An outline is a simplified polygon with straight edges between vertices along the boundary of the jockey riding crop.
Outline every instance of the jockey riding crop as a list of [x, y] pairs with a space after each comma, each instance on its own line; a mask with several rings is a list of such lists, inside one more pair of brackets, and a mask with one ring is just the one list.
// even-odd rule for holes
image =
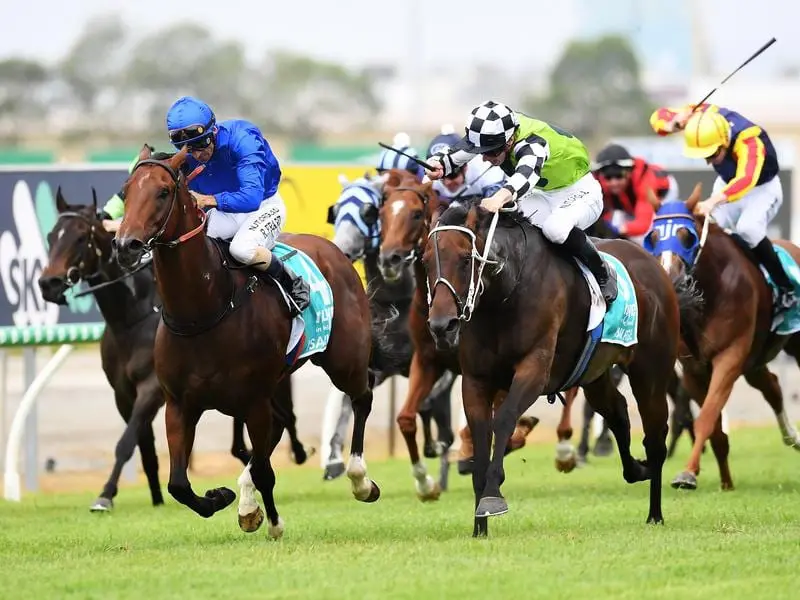
[[403, 151], [378, 141], [379, 146], [397, 153], [408, 158], [414, 162], [430, 171], [434, 171], [435, 170], [426, 162], [414, 156]]

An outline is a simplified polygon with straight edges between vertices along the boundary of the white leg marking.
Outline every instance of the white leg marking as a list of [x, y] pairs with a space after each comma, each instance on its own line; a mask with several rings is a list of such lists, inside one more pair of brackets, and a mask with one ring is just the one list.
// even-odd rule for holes
[[783, 436], [783, 440], [786, 445], [794, 448], [800, 450], [800, 437], [796, 429], [788, 416], [784, 410], [779, 414], [777, 416], [780, 429]]
[[253, 514], [258, 508], [258, 503], [255, 496], [255, 489], [250, 472], [250, 463], [244, 469], [237, 482], [240, 488], [239, 502], [238, 507], [238, 514], [241, 516], [247, 516]]
[[371, 493], [372, 487], [371, 481], [367, 476], [367, 468], [366, 463], [362, 455], [356, 454], [351, 454], [347, 469], [347, 475], [351, 482], [352, 491], [355, 498], [362, 501], [367, 499]]

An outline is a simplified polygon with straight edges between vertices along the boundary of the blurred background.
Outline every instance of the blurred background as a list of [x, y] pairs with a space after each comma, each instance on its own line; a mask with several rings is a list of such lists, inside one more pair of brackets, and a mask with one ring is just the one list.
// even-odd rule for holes
[[[6, 1], [0, 22], [0, 223], [1, 275], [0, 326], [13, 327], [102, 321], [91, 296], [70, 300], [67, 308], [44, 304], [35, 281], [47, 259], [45, 234], [54, 223], [53, 191], [62, 185], [69, 201], [87, 202], [89, 186], [97, 186], [101, 202], [118, 190], [130, 162], [145, 141], [167, 151], [164, 113], [177, 96], [193, 93], [211, 104], [219, 119], [242, 117], [258, 123], [280, 158], [284, 174], [281, 191], [289, 207], [289, 230], [330, 235], [324, 210], [337, 199], [339, 172], [354, 178], [376, 163], [379, 139], [388, 143], [397, 132], [406, 131], [420, 154], [445, 122], [460, 130], [470, 109], [489, 97], [574, 132], [586, 142], [593, 154], [611, 139], [626, 143], [630, 151], [677, 173], [685, 196], [697, 177], [714, 178], [704, 163], [683, 158], [680, 138], [658, 138], [647, 121], [655, 107], [697, 101], [773, 35], [779, 41], [715, 94], [712, 101], [738, 111], [768, 130], [778, 150], [786, 196], [772, 233], [800, 240], [794, 201], [799, 197], [794, 169], [800, 136], [800, 37], [796, 34], [800, 5], [780, 0], [562, 0], [551, 4], [528, 0], [388, 3], [365, 0], [305, 0], [298, 2], [120, 0]], [[122, 425], [100, 367], [97, 346], [86, 346], [54, 377], [42, 395], [40, 415], [28, 431], [40, 438], [41, 451], [26, 458], [50, 469], [107, 467]], [[307, 366], [295, 391], [301, 437], [316, 445], [327, 378]], [[0, 440], [30, 379], [30, 365], [12, 350], [3, 350]], [[768, 407], [740, 382], [730, 407], [733, 420], [774, 422]], [[198, 433], [198, 450], [224, 453], [231, 439], [229, 420], [209, 414]], [[371, 419], [379, 446], [393, 427], [393, 409], [380, 391]], [[556, 423], [559, 407], [536, 406], [546, 425]], [[164, 450], [162, 417], [155, 422], [159, 449]], [[400, 380], [396, 393], [400, 402], [407, 382]], [[551, 426], [540, 435], [555, 440]], [[51, 353], [42, 348], [39, 365]]]

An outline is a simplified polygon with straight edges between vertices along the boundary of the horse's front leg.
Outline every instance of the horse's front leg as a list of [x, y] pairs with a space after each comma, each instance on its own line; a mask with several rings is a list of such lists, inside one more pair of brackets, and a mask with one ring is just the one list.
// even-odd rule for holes
[[426, 466], [420, 457], [416, 439], [417, 424], [416, 420], [419, 407], [422, 401], [431, 391], [436, 381], [443, 374], [443, 369], [433, 361], [425, 360], [421, 356], [419, 352], [414, 352], [411, 362], [409, 376], [409, 383], [406, 401], [397, 416], [397, 422], [406, 443], [412, 465], [412, 474], [416, 481], [417, 496], [423, 501], [438, 500], [441, 493], [440, 485], [428, 474]]
[[462, 390], [463, 406], [465, 413], [473, 447], [472, 459], [473, 463], [472, 478], [476, 512], [474, 518], [473, 537], [484, 537], [488, 535], [488, 521], [487, 516], [478, 514], [477, 510], [484, 490], [486, 486], [486, 476], [490, 458], [492, 405], [497, 394], [495, 389], [481, 381], [466, 375], [462, 375]]
[[200, 497], [195, 494], [189, 481], [187, 472], [189, 456], [193, 445], [196, 427], [200, 415], [199, 411], [188, 411], [178, 404], [175, 398], [167, 395], [165, 412], [166, 430], [170, 461], [170, 470], [168, 488], [169, 493], [179, 502], [187, 506], [201, 516], [207, 518], [231, 504], [235, 498], [234, 491], [223, 487], [207, 491], [204, 497]]
[[[541, 394], [548, 379], [553, 354], [552, 349], [539, 348], [523, 359], [517, 366], [509, 392], [503, 404], [495, 409], [492, 425], [494, 436], [494, 445], [492, 457], [486, 473], [486, 483], [476, 510], [476, 517], [485, 517], [501, 515], [508, 511], [508, 504], [499, 490], [505, 478], [503, 462], [506, 447], [515, 428], [517, 420], [536, 400]], [[552, 345], [554, 348], [556, 336], [552, 335]]]
[[559, 472], [568, 473], [574, 470], [577, 464], [577, 457], [575, 448], [571, 441], [573, 430], [571, 423], [571, 411], [578, 392], [577, 386], [566, 391], [564, 395], [564, 402], [561, 419], [557, 427], [558, 443], [556, 447], [555, 467]]

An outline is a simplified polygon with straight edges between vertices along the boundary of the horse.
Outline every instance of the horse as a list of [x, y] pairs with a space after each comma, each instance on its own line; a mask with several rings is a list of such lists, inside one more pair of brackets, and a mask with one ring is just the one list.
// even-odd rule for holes
[[[107, 379], [113, 390], [117, 410], [127, 425], [115, 448], [115, 461], [111, 473], [100, 494], [89, 507], [92, 512], [110, 511], [118, 491], [118, 483], [123, 466], [133, 455], [134, 448], [138, 443], [143, 469], [149, 485], [152, 504], [156, 507], [164, 502], [160, 484], [152, 421], [165, 401], [154, 372], [153, 346], [157, 327], [161, 317], [152, 264], [148, 262], [131, 272], [124, 272], [114, 260], [112, 248], [113, 235], [105, 230], [98, 216], [96, 192], [92, 189], [92, 205], [69, 205], [59, 187], [56, 194], [57, 220], [47, 237], [49, 248], [48, 264], [44, 268], [38, 281], [44, 300], [63, 305], [67, 303], [65, 293], [83, 281], [90, 287], [79, 294], [92, 293], [106, 322], [100, 345], [102, 366]], [[289, 433], [295, 461], [301, 465], [306, 459], [306, 451], [297, 437], [289, 378], [276, 396], [275, 407]], [[244, 440], [244, 421], [234, 418], [231, 454], [246, 465], [251, 457]]]
[[269, 522], [268, 535], [275, 540], [283, 535], [285, 525], [277, 510], [273, 494], [276, 477], [270, 459], [281, 432], [270, 403], [278, 383], [310, 359], [327, 373], [334, 385], [352, 397], [355, 420], [347, 472], [355, 499], [371, 503], [380, 499], [380, 487], [368, 477], [364, 451], [365, 424], [371, 410], [374, 375], [369, 368], [372, 349], [372, 325], [368, 301], [359, 277], [349, 260], [329, 241], [316, 235], [284, 234], [273, 249], [273, 260], [286, 260], [310, 282], [311, 302], [300, 317], [292, 319], [285, 291], [263, 273], [235, 262], [223, 243], [205, 235], [205, 213], [199, 210], [188, 188], [185, 171], [186, 147], [167, 160], [154, 159], [145, 148], [125, 185], [126, 211], [115, 238], [118, 262], [126, 269], [134, 268], [145, 251], [152, 250], [157, 284], [163, 307], [154, 347], [155, 370], [166, 398], [165, 416], [170, 462], [168, 491], [175, 499], [206, 519], [234, 502], [236, 494], [225, 486], [207, 491], [202, 498], [194, 492], [187, 474], [188, 455], [200, 416], [208, 409], [245, 419], [252, 448], [250, 461], [238, 479], [240, 494], [238, 509], [240, 528], [247, 533], [258, 530], [265, 518], [254, 491], [261, 492]]
[[[413, 348], [408, 331], [409, 312], [415, 288], [415, 280], [409, 264], [403, 269], [399, 277], [391, 281], [384, 278], [378, 266], [380, 235], [379, 211], [382, 204], [384, 190], [392, 189], [392, 184], [385, 186], [391, 177], [393, 185], [417, 180], [409, 171], [393, 169], [380, 176], [371, 178], [363, 177], [350, 182], [341, 178], [342, 191], [336, 202], [329, 208], [327, 222], [335, 227], [333, 241], [353, 262], [363, 260], [371, 309], [374, 317], [386, 321], [386, 327], [382, 334], [386, 343], [393, 348], [396, 360], [389, 364], [382, 365], [377, 385], [383, 380], [395, 375], [408, 376]], [[422, 422], [424, 439], [423, 453], [426, 458], [441, 458], [439, 486], [442, 491], [447, 489], [449, 464], [447, 453], [454, 440], [451, 424], [450, 394], [455, 377], [447, 371], [439, 380], [419, 411]], [[344, 400], [331, 442], [331, 453], [325, 465], [324, 479], [331, 479], [344, 470], [341, 460], [342, 441], [349, 416], [349, 399]], [[438, 438], [434, 440], [431, 430], [431, 420], [436, 421]]]
[[[434, 388], [436, 382], [447, 372], [457, 374], [461, 372], [456, 352], [450, 350], [443, 352], [436, 348], [427, 326], [427, 304], [426, 299], [427, 275], [420, 259], [427, 242], [428, 231], [440, 212], [439, 198], [431, 183], [419, 184], [390, 177], [386, 182], [384, 203], [379, 212], [381, 241], [379, 251], [378, 266], [383, 278], [393, 282], [402, 276], [409, 263], [413, 266], [416, 288], [409, 313], [408, 328], [414, 348], [409, 369], [409, 386], [405, 402], [397, 416], [397, 422], [407, 446], [418, 496], [422, 501], [439, 499], [440, 487], [427, 473], [425, 463], [420, 460], [416, 439], [416, 415], [423, 400]], [[507, 449], [511, 452], [524, 446], [526, 437], [538, 423], [538, 419], [522, 416]], [[458, 469], [460, 474], [468, 474], [471, 469], [471, 439], [468, 432], [461, 431], [462, 446]]]
[[[649, 199], [656, 212], [653, 228], [645, 238], [645, 247], [656, 257], [675, 283], [676, 289], [694, 290], [703, 297], [702, 308], [681, 322], [683, 384], [702, 408], [694, 424], [695, 441], [685, 469], [671, 483], [673, 488], [695, 490], [697, 486], [702, 446], [709, 439], [719, 468], [721, 489], [734, 490], [728, 459], [729, 439], [722, 425], [721, 412], [729, 398], [735, 381], [742, 375], [750, 386], [760, 391], [776, 415], [784, 444], [800, 451], [800, 436], [786, 413], [778, 378], [769, 369], [768, 364], [782, 349], [800, 364], [800, 320], [795, 314], [783, 315], [783, 323], [774, 323], [772, 290], [746, 243], [736, 234], [729, 234], [708, 219], [693, 214], [701, 195], [701, 185], [697, 184], [688, 200], [663, 203], [652, 194]], [[800, 248], [785, 240], [775, 240], [774, 245], [787, 263], [795, 262], [787, 270], [794, 278], [797, 287]]]
[[[681, 305], [669, 278], [650, 254], [634, 244], [619, 240], [603, 240], [599, 245], [617, 276], [621, 293], [607, 312], [597, 287], [590, 288], [576, 261], [555, 245], [513, 207], [493, 215], [476, 206], [468, 209], [455, 205], [444, 212], [433, 229], [422, 259], [429, 276], [428, 325], [438, 348], [457, 349], [462, 373], [463, 402], [475, 449], [472, 478], [475, 501], [473, 536], [488, 536], [488, 518], [508, 512], [508, 505], [500, 490], [505, 477], [503, 464], [506, 446], [519, 416], [541, 395], [551, 395], [580, 384], [589, 402], [608, 422], [615, 437], [626, 482], [650, 481], [648, 523], [663, 524], [661, 497], [662, 468], [665, 460], [668, 414], [665, 385], [677, 359]], [[630, 453], [630, 423], [625, 400], [613, 384], [608, 371], [616, 363], [628, 374], [642, 420], [646, 461], [635, 460]], [[509, 392], [492, 416], [492, 402], [501, 389]], [[495, 449], [490, 457], [492, 435]]]

